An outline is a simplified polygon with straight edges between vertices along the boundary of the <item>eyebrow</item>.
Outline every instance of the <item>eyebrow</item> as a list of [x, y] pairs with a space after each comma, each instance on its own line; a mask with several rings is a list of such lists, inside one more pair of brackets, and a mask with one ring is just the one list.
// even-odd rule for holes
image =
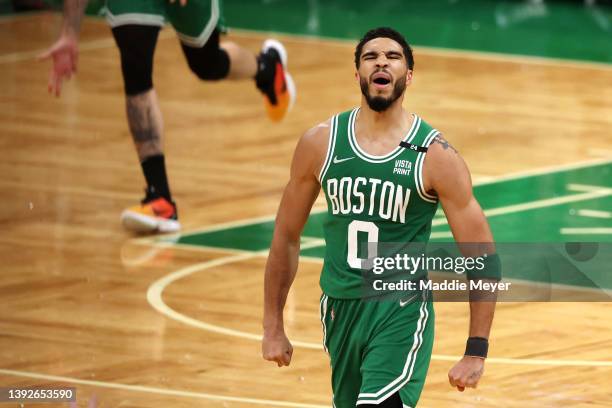
[[[386, 56], [403, 56], [403, 53], [395, 50], [390, 50], [384, 52]], [[377, 56], [378, 54], [378, 52], [374, 51], [367, 51], [362, 54], [361, 58], [365, 58], [371, 56]]]
[[387, 56], [391, 55], [396, 56], [403, 56], [403, 53], [398, 51], [393, 50], [386, 52]]
[[368, 51], [364, 53], [363, 53], [361, 57], [362, 58], [364, 58], [370, 56], [374, 56], [378, 55], [378, 53], [374, 51]]

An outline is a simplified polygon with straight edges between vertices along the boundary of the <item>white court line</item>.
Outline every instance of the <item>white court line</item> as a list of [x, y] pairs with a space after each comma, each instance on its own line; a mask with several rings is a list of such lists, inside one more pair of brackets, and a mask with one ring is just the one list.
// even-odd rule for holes
[[495, 176], [490, 179], [474, 183], [475, 186], [486, 185], [499, 182], [519, 179], [522, 178], [526, 178], [539, 175], [545, 175], [563, 172], [570, 170], [573, 170], [591, 167], [603, 164], [612, 164], [612, 159], [608, 158], [603, 159], [587, 160], [562, 165], [541, 167], [534, 169], [515, 172], [499, 176]]
[[317, 241], [321, 241], [322, 239], [323, 238], [307, 236], [302, 235], [300, 238], [301, 240], [301, 244], [310, 243]]
[[[539, 200], [518, 204], [490, 209], [484, 210], [485, 217], [490, 217], [520, 212], [535, 209], [551, 207], [558, 205], [604, 197], [612, 194], [612, 189], [603, 187], [582, 185], [576, 184], [570, 184], [567, 189], [574, 189], [587, 192], [579, 194], [575, 194]], [[444, 218], [432, 220], [432, 226], [446, 225], [449, 222]]]
[[[215, 224], [208, 226], [191, 230], [187, 232], [170, 234], [167, 234], [160, 237], [151, 237], [135, 238], [130, 241], [137, 241], [145, 243], [150, 243], [168, 240], [173, 240], [182, 236], [186, 236], [217, 231], [227, 229], [241, 227], [261, 223], [274, 221], [276, 216], [274, 215], [267, 215], [265, 216], [251, 217], [238, 220]], [[327, 211], [322, 209], [317, 211], [311, 211], [310, 215]]]
[[137, 245], [158, 247], [159, 248], [176, 248], [180, 249], [204, 252], [210, 253], [211, 252], [218, 252], [231, 254], [242, 253], [252, 253], [252, 251], [239, 249], [235, 249], [224, 247], [219, 247], [196, 244], [177, 243], [161, 242], [132, 241], [131, 241], [128, 241], [128, 243]]
[[568, 190], [572, 191], [585, 192], [594, 192], [598, 191], [600, 192], [607, 191], [608, 193], [612, 193], [612, 188], [610, 187], [593, 185], [577, 184], [569, 184], [566, 186]]
[[560, 233], [564, 235], [612, 235], [612, 228], [561, 228]]
[[273, 406], [295, 408], [330, 408], [326, 405], [321, 405], [289, 402], [285, 401], [259, 399], [228, 396], [198, 392], [187, 391], [154, 387], [88, 380], [83, 379], [21, 371], [5, 369], [0, 369], [0, 374], [25, 378], [29, 378], [53, 382], [58, 382], [121, 390], [169, 396], [222, 401], [227, 401], [239, 403], [247, 403], [268, 406]]
[[603, 211], [586, 209], [580, 209], [577, 213], [578, 216], [594, 218], [598, 218], [607, 219], [612, 218], [612, 212], [607, 211]]
[[441, 238], [453, 238], [453, 235], [451, 231], [443, 231], [441, 232], [431, 232], [430, 237], [430, 238], [434, 239]]
[[[493, 209], [485, 210], [484, 212], [486, 216], [494, 216], [535, 209], [555, 206], [563, 204], [605, 197], [611, 195], [612, 195], [612, 189], [606, 188], [600, 188], [584, 193], [539, 200]], [[579, 186], [574, 184], [573, 186]]]
[[[260, 334], [250, 333], [212, 324], [198, 320], [178, 312], [171, 308], [163, 301], [162, 294], [165, 288], [171, 284], [194, 273], [208, 270], [220, 266], [247, 260], [264, 255], [268, 251], [258, 251], [250, 254], [239, 254], [209, 261], [183, 268], [161, 278], [151, 284], [147, 291], [147, 300], [152, 307], [166, 317], [190, 326], [214, 333], [255, 341], [261, 341], [262, 337]], [[519, 365], [552, 366], [579, 366], [602, 367], [612, 367], [612, 361], [572, 360], [550, 359], [551, 360], [539, 359], [505, 358], [488, 357], [487, 362], [492, 363]], [[316, 343], [292, 340], [293, 346], [307, 349], [324, 350], [320, 342]], [[457, 361], [458, 356], [432, 354], [432, 360], [443, 361]], [[307, 260], [307, 257], [300, 257], [300, 260]], [[321, 260], [316, 259], [317, 263]]]

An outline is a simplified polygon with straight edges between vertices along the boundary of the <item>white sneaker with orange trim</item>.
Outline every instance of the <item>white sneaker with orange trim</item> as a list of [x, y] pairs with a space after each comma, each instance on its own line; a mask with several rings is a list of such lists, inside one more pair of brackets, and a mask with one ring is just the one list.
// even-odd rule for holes
[[167, 233], [179, 231], [181, 227], [177, 217], [176, 205], [163, 197], [159, 197], [142, 203], [141, 205], [134, 206], [124, 210], [121, 216], [121, 221], [124, 227], [129, 230], [138, 233], [152, 233], [154, 232]]

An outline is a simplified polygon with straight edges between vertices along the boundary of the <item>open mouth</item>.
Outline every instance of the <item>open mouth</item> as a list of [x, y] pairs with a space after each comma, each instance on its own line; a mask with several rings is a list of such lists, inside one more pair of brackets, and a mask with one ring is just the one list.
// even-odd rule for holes
[[372, 82], [376, 85], [383, 87], [391, 83], [391, 77], [388, 73], [384, 72], [380, 71], [382, 72], [376, 72], [376, 73], [372, 75]]
[[386, 85], [390, 83], [391, 82], [389, 79], [381, 77], [377, 78], [376, 78], [372, 81], [376, 84], [382, 85]]

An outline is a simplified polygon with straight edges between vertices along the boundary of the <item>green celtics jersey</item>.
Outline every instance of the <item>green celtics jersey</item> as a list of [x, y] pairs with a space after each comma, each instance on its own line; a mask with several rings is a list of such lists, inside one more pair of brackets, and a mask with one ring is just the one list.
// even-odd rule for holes
[[355, 134], [355, 121], [359, 108], [333, 116], [331, 121], [328, 151], [319, 179], [326, 196], [328, 210], [324, 225], [326, 248], [324, 264], [320, 280], [321, 289], [329, 297], [343, 299], [362, 298], [362, 269], [367, 267], [366, 260], [377, 256], [376, 243], [392, 243], [425, 242], [429, 239], [432, 220], [437, 209], [438, 199], [423, 189], [422, 168], [426, 153], [426, 149], [439, 132], [414, 114], [413, 124], [404, 139], [405, 144], [382, 156], [370, 155], [358, 146]]

